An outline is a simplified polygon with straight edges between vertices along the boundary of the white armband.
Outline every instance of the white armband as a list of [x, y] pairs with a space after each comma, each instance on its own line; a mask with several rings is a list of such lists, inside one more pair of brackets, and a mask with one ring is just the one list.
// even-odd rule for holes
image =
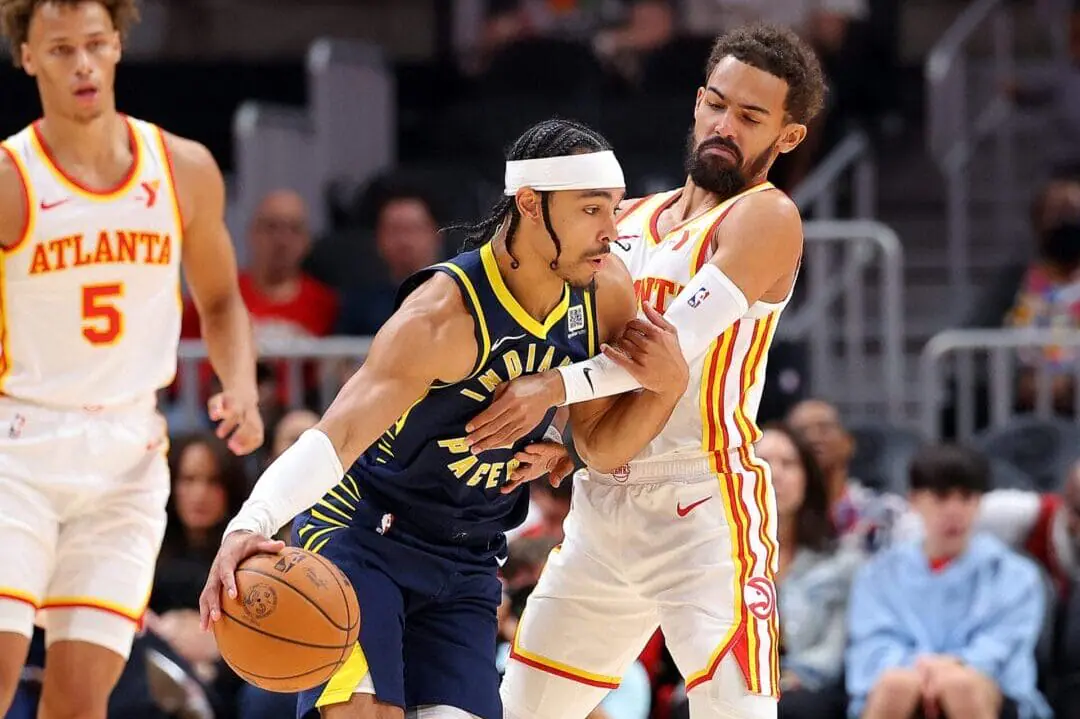
[[235, 518], [227, 526], [223, 537], [234, 531], [245, 530], [271, 538], [283, 526], [297, 515], [311, 507], [342, 479], [344, 472], [336, 450], [327, 435], [318, 429], [308, 429], [265, 470]]
[[[681, 351], [688, 363], [694, 362], [704, 354], [712, 343], [749, 310], [749, 304], [743, 292], [715, 265], [708, 263], [691, 278], [687, 286], [672, 300], [663, 317], [677, 329]], [[602, 354], [588, 360], [557, 368], [563, 379], [565, 394], [564, 405], [615, 395], [640, 388], [640, 384], [624, 369]]]
[[543, 438], [544, 440], [558, 444], [564, 444], [561, 432], [553, 425], [549, 425], [545, 431]]

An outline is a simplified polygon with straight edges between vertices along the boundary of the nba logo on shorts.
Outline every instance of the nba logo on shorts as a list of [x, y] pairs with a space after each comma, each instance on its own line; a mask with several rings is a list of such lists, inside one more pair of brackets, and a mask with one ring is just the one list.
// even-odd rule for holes
[[709, 290], [705, 288], [700, 288], [687, 301], [692, 308], [698, 308], [710, 294]]
[[568, 309], [567, 316], [569, 336], [572, 337], [584, 330], [585, 324], [584, 311], [582, 305], [575, 305]]

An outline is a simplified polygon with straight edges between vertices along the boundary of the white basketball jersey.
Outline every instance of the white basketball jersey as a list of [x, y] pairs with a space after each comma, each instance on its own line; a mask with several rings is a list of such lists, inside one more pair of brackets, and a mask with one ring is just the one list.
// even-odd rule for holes
[[2, 143], [20, 171], [28, 199], [28, 217], [21, 241], [0, 254], [0, 393], [20, 400], [58, 407], [106, 407], [153, 399], [155, 391], [173, 381], [182, 311], [179, 286], [182, 226], [171, 167], [161, 130], [150, 124], [127, 117], [134, 159], [129, 175], [112, 192], [91, 191], [64, 173], [53, 159], [36, 125], [32, 125]]
[[[691, 364], [688, 387], [662, 432], [623, 471], [633, 475], [632, 468], [640, 463], [713, 457], [720, 468], [728, 465], [726, 458], [753, 444], [761, 436], [755, 420], [762, 393], [768, 350], [781, 312], [788, 302], [776, 303], [756, 302], [745, 315], [714, 341], [704, 356]], [[750, 194], [775, 189], [770, 183], [763, 183], [747, 190], [694, 219], [675, 226], [660, 238], [656, 224], [662, 212], [678, 200], [679, 190], [648, 196], [623, 212], [618, 219], [618, 242], [613, 244], [613, 252], [623, 260], [634, 281], [638, 301], [649, 301], [663, 313], [696, 272], [711, 258], [714, 232], [734, 204]]]

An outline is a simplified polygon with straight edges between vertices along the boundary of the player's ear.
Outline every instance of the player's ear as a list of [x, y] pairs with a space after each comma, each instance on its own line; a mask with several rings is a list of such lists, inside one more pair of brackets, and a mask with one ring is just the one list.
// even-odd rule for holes
[[20, 64], [26, 74], [32, 77], [36, 76], [36, 71], [30, 51], [28, 43], [23, 42], [20, 46], [19, 50], [20, 54]]
[[777, 149], [781, 153], [788, 153], [795, 149], [805, 138], [807, 134], [807, 127], [803, 124], [791, 122], [786, 125], [782, 130], [776, 144]]
[[515, 199], [518, 210], [523, 219], [535, 221], [542, 221], [542, 211], [539, 193], [530, 188], [521, 188], [516, 194]]

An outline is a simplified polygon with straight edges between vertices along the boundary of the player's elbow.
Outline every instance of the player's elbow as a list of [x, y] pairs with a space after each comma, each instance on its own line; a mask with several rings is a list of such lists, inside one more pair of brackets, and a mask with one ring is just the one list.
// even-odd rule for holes
[[579, 456], [586, 465], [592, 470], [602, 474], [610, 474], [628, 462], [631, 457], [621, 457], [614, 447], [606, 448], [589, 438], [579, 439], [576, 435], [574, 445]]

